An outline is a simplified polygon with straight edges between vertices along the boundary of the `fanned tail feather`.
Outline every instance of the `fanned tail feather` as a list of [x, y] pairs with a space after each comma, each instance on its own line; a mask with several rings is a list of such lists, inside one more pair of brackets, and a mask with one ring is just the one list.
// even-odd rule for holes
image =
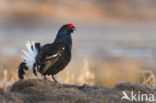
[[25, 60], [19, 65], [18, 74], [19, 79], [24, 79], [24, 74], [25, 74], [24, 70], [28, 70], [29, 68], [33, 70], [34, 75], [37, 75], [36, 68], [35, 70], [36, 62], [36, 57], [38, 53], [40, 50], [40, 43], [29, 42], [29, 40], [26, 44], [27, 50], [22, 50], [24, 54], [25, 55], [21, 57]]
[[34, 64], [36, 61], [36, 57], [38, 53], [38, 49], [35, 47], [35, 43], [34, 42], [30, 43], [29, 41], [26, 43], [27, 51], [23, 50], [23, 53], [26, 55], [21, 57], [23, 58], [25, 63], [27, 64], [25, 65], [29, 68], [32, 68]]

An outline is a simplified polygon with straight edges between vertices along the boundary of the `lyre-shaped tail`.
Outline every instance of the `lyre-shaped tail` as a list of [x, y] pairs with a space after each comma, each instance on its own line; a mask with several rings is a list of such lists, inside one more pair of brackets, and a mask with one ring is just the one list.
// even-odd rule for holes
[[24, 56], [21, 57], [25, 60], [19, 65], [18, 74], [18, 76], [20, 79], [24, 79], [24, 77], [23, 77], [25, 73], [24, 70], [33, 69], [33, 73], [36, 75], [37, 74], [35, 69], [36, 61], [36, 57], [38, 54], [40, 50], [40, 43], [33, 43], [35, 42], [30, 43], [29, 41], [26, 43], [27, 51], [23, 50]]

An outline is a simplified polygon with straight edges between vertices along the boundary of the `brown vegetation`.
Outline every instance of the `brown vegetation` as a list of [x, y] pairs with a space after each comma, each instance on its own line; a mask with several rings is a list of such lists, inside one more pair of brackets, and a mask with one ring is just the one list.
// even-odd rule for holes
[[[129, 61], [128, 62], [119, 60], [119, 59], [116, 61], [109, 60], [101, 62], [103, 63], [102, 65], [99, 61], [95, 62], [94, 62], [85, 58], [85, 59], [79, 62], [72, 66], [68, 66], [67, 68], [57, 75], [56, 76], [57, 80], [61, 83], [75, 84], [80, 85], [86, 84], [93, 85], [100, 85], [112, 87], [114, 86], [116, 82], [121, 81], [137, 82], [145, 84], [150, 86], [151, 87], [156, 87], [156, 83], [155, 76], [151, 70], [145, 69], [141, 66], [137, 64], [133, 63]], [[3, 57], [2, 55], [2, 59], [0, 61], [1, 65], [0, 70], [0, 76], [1, 80], [0, 81], [0, 86], [3, 87], [13, 84], [14, 82], [18, 80], [17, 72], [19, 63], [22, 61], [19, 57]], [[27, 73], [26, 71], [26, 75], [25, 79], [33, 78], [43, 78], [38, 72], [38, 76], [36, 77], [32, 74], [32, 71], [28, 71]], [[51, 80], [51, 76], [47, 79]]]
[[[121, 97], [122, 99], [123, 94], [122, 93], [123, 90], [127, 92], [129, 96], [130, 91], [132, 91], [136, 92], [140, 91], [140, 93], [151, 93], [155, 95], [156, 95], [156, 92], [151, 89], [147, 86], [142, 84], [136, 83], [123, 82], [121, 83], [116, 84], [116, 86], [112, 88], [108, 88], [100, 86], [90, 86], [85, 84], [81, 86], [73, 85], [63, 84], [52, 82], [48, 80], [33, 79], [30, 79], [26, 80], [20, 80], [16, 82], [6, 94], [2, 94], [0, 97], [0, 102], [3, 103], [93, 103], [91, 102], [100, 103], [121, 103]], [[131, 102], [124, 100], [122, 103], [131, 103]], [[142, 103], [142, 102], [136, 102], [138, 103]], [[144, 102], [143, 103], [147, 103], [148, 102]]]

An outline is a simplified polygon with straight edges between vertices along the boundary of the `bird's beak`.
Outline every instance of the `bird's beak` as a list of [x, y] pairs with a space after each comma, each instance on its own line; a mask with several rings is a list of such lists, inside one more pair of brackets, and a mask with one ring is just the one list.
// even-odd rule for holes
[[72, 28], [74, 32], [76, 29], [76, 27], [74, 26]]

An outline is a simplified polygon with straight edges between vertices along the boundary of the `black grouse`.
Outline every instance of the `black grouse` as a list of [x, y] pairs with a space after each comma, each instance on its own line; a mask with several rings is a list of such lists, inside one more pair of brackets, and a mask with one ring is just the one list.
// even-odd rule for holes
[[56, 37], [53, 43], [45, 44], [44, 46], [40, 46], [40, 43], [36, 43], [32, 42], [33, 43], [27, 42], [26, 47], [27, 47], [27, 51], [23, 50], [25, 56], [21, 56], [24, 58], [24, 61], [19, 65], [18, 74], [19, 79], [24, 79], [24, 74], [25, 74], [24, 70], [32, 69], [34, 75], [37, 75], [37, 72], [41, 73], [45, 78], [46, 80], [46, 75], [51, 75], [53, 80], [56, 82], [57, 82], [54, 76], [56, 74], [65, 68], [70, 61], [71, 59], [72, 40], [71, 34], [75, 29], [75, 27], [71, 24], [65, 24], [67, 25], [63, 25], [58, 32]]

